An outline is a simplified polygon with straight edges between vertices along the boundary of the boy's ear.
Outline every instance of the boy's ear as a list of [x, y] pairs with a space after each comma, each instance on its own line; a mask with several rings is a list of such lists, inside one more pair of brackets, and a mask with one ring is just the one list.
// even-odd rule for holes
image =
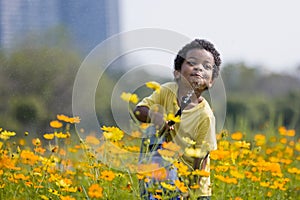
[[207, 85], [208, 89], [212, 87], [215, 81], [216, 80], [211, 80]]
[[180, 71], [176, 70], [174, 72], [174, 77], [175, 79], [179, 79], [181, 74]]

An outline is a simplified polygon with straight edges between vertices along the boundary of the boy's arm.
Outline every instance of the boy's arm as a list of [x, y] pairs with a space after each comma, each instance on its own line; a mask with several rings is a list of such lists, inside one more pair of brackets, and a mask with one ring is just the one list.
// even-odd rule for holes
[[134, 114], [137, 120], [141, 121], [139, 122], [150, 123], [150, 122], [153, 123], [156, 127], [157, 129], [161, 129], [167, 123], [165, 123], [163, 114], [159, 112], [151, 112], [147, 106], [137, 106], [134, 110]]
[[[206, 155], [204, 158], [196, 158], [194, 159], [193, 168], [194, 170], [198, 169], [203, 170], [205, 169], [207, 162], [207, 160], [209, 153], [208, 151]], [[202, 160], [202, 164], [201, 162]]]

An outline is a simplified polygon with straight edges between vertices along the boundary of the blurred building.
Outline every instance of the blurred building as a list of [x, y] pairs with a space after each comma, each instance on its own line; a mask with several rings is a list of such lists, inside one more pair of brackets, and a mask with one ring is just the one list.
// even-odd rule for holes
[[119, 5], [118, 0], [82, 0], [78, 1], [72, 0], [53, 0], [49, 1], [41, 0], [0, 0], [0, 48], [9, 50], [13, 48], [28, 36], [31, 34], [35, 34], [43, 33], [56, 27], [63, 27], [66, 31], [68, 35], [82, 53], [86, 53], [93, 49], [95, 46], [108, 37], [119, 32]]

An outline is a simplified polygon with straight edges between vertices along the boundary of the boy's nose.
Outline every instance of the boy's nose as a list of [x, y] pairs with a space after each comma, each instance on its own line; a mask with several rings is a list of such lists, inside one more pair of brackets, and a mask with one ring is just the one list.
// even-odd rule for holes
[[203, 69], [203, 65], [202, 64], [198, 64], [194, 66], [194, 70], [198, 71], [202, 71]]

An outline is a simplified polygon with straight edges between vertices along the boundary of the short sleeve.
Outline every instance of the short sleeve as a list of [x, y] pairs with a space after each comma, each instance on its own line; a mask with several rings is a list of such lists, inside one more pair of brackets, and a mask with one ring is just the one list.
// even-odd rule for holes
[[199, 126], [197, 135], [196, 139], [197, 145], [196, 143], [196, 148], [200, 148], [202, 152], [206, 152], [211, 151], [217, 149], [217, 144], [215, 130], [215, 118], [212, 114], [212, 116], [209, 116], [201, 122]]
[[143, 100], [136, 105], [139, 106], [145, 106], [149, 108], [156, 104], [159, 104], [161, 100], [161, 97], [159, 92], [155, 91], [150, 95], [151, 96], [146, 97], [143, 99], [141, 99]]

